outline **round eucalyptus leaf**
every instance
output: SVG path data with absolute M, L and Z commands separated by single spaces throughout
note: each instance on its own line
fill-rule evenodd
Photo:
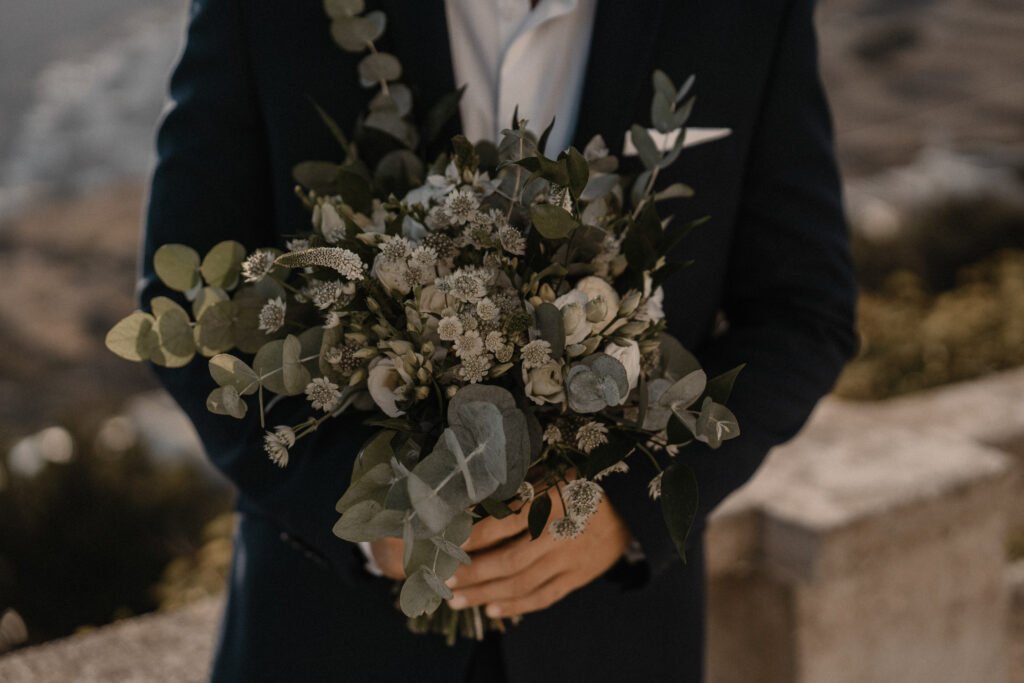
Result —
M 255 353 L 268 341 L 274 338 L 258 328 L 260 313 L 267 301 L 276 298 L 285 298 L 287 294 L 281 284 L 273 278 L 264 278 L 256 283 L 240 287 L 234 294 L 233 305 L 232 335 L 235 346 L 244 353 Z
M 335 42 L 345 51 L 358 53 L 364 51 L 382 34 L 382 27 L 377 21 L 364 17 L 340 17 L 331 22 L 331 35 Z
M 219 386 L 232 386 L 236 392 L 242 395 L 253 394 L 258 390 L 260 383 L 256 372 L 247 364 L 237 357 L 227 354 L 218 354 L 209 360 L 209 368 L 211 376 Z
M 262 385 L 268 390 L 277 394 L 286 395 L 287 391 L 282 374 L 282 356 L 284 344 L 284 340 L 274 340 L 265 344 L 257 351 L 253 361 L 253 367 Z
M 310 372 L 304 366 L 301 361 L 302 344 L 299 338 L 293 335 L 288 335 L 285 339 L 282 346 L 282 379 L 286 395 L 296 395 L 302 393 L 311 380 Z
M 244 418 L 248 409 L 247 404 L 243 401 L 235 388 L 231 386 L 217 387 L 209 394 L 206 404 L 208 410 L 216 414 L 227 415 L 240 419 Z
M 208 286 L 201 289 L 192 303 L 192 311 L 194 319 L 199 320 L 207 309 L 218 302 L 231 300 L 225 290 L 217 287 L 210 287 Z
M 387 82 L 399 79 L 402 73 L 401 62 L 391 53 L 377 52 L 368 55 L 361 60 L 358 65 L 358 71 L 361 82 L 365 85 L 371 85 L 381 82 Z
M 233 326 L 234 322 L 234 304 L 229 300 L 222 300 L 206 308 L 197 322 L 194 331 L 194 336 L 198 350 L 204 355 L 212 356 L 230 349 L 234 346 Z
M 390 111 L 402 117 L 409 115 L 412 111 L 413 101 L 412 93 L 408 87 L 400 83 L 389 84 L 389 91 L 386 93 L 382 91 L 378 92 L 370 102 L 369 107 L 371 111 Z
M 324 11 L 333 19 L 351 17 L 359 14 L 363 12 L 365 8 L 365 4 L 364 0 L 324 0 Z
M 364 122 L 366 128 L 382 132 L 386 134 L 384 139 L 390 142 L 392 147 L 395 145 L 392 139 L 410 148 L 415 147 L 417 139 L 414 127 L 395 112 L 387 111 L 374 111 L 367 116 Z
M 130 361 L 139 362 L 149 359 L 153 350 L 158 345 L 158 338 L 154 328 L 156 319 L 151 315 L 140 311 L 136 311 L 124 318 L 108 331 L 105 340 L 106 347 L 117 356 Z
M 246 249 L 241 243 L 231 240 L 220 242 L 211 249 L 204 258 L 200 266 L 200 272 L 208 285 L 226 289 L 236 287 L 241 270 L 241 265 L 246 255 Z
M 156 274 L 165 285 L 174 291 L 187 292 L 193 289 L 199 282 L 199 273 L 200 259 L 198 253 L 190 247 L 180 244 L 166 244 L 156 250 L 153 263 Z
M 178 309 L 168 309 L 156 318 L 156 329 L 159 340 L 159 345 L 151 355 L 151 360 L 158 365 L 172 368 L 185 366 L 191 361 L 195 354 L 196 349 L 190 320 L 186 312 L 179 307 Z
M 316 325 L 304 331 L 299 335 L 300 347 L 300 353 L 302 358 L 313 358 L 302 363 L 310 375 L 316 374 L 320 374 L 320 361 L 324 335 L 325 331 L 321 325 Z
M 410 190 L 423 184 L 424 178 L 424 168 L 419 156 L 407 149 L 391 151 L 383 157 L 377 165 L 374 174 L 375 182 L 383 193 L 403 196 Z
M 441 605 L 442 599 L 426 579 L 427 568 L 422 568 L 408 577 L 403 584 L 400 595 L 400 606 L 404 614 L 408 617 L 415 617 L 424 614 L 432 613 Z
M 165 312 L 173 310 L 179 311 L 187 316 L 187 312 L 176 302 L 168 297 L 158 296 L 150 299 L 150 306 L 153 316 L 158 318 Z

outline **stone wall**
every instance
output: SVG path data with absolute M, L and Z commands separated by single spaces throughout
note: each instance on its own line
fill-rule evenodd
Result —
M 862 405 L 826 399 L 798 439 L 774 451 L 754 479 L 717 509 L 707 532 L 709 588 L 708 683 L 989 683 L 1024 682 L 1024 561 L 1008 568 L 1006 548 L 1009 527 L 1024 524 L 1024 482 L 1019 461 L 1024 460 L 1024 369 L 896 400 Z M 222 601 L 208 600 L 176 612 L 142 617 L 0 658 L 0 681 L 44 682 L 205 681 Z

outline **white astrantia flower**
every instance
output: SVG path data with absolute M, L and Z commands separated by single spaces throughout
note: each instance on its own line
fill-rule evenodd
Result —
M 288 251 L 302 251 L 310 248 L 310 242 L 306 239 L 297 238 L 286 241 L 286 247 Z
M 535 496 L 535 490 L 533 485 L 527 481 L 523 481 L 516 493 L 517 498 L 525 504 L 531 503 Z
M 437 251 L 434 247 L 426 245 L 420 245 L 413 249 L 409 256 L 410 265 L 414 265 L 423 269 L 432 269 L 437 265 L 438 259 L 438 255 Z
M 244 259 L 241 265 L 241 269 L 242 275 L 246 282 L 253 283 L 260 281 L 273 269 L 276 256 L 273 251 L 266 249 L 258 249 Z
M 511 226 L 506 226 L 498 230 L 498 239 L 503 249 L 507 252 L 514 255 L 524 255 L 526 251 L 526 240 L 522 233 L 516 228 Z
M 342 287 L 338 281 L 321 282 L 317 283 L 309 288 L 307 294 L 315 306 L 321 310 L 326 310 L 332 307 L 338 302 L 342 294 Z
M 659 499 L 661 497 L 662 489 L 662 479 L 664 472 L 662 471 L 648 482 L 648 492 L 650 497 L 655 500 Z
M 463 325 L 459 318 L 455 316 L 446 316 L 438 322 L 437 330 L 439 338 L 444 341 L 453 341 L 458 337 L 463 334 Z
M 604 349 L 604 353 L 618 360 L 625 368 L 630 391 L 634 389 L 638 386 L 641 369 L 641 353 L 637 342 L 633 340 L 629 340 L 624 344 L 613 342 L 609 343 Z
M 482 321 L 493 321 L 499 316 L 500 311 L 497 305 L 489 298 L 486 297 L 477 302 L 476 309 L 477 314 Z
M 562 491 L 562 496 L 565 502 L 568 516 L 581 521 L 585 520 L 592 516 L 597 510 L 602 498 L 603 492 L 601 487 L 592 481 L 584 479 L 576 479 L 568 483 Z
M 285 322 L 286 306 L 284 299 L 279 297 L 266 301 L 259 314 L 259 320 L 258 329 L 269 334 L 275 332 L 281 328 Z
M 392 236 L 386 236 L 379 245 L 381 255 L 388 261 L 401 261 L 406 259 L 411 253 L 411 243 L 404 237 L 394 235 Z
M 333 205 L 329 202 L 324 202 L 320 207 L 320 231 L 326 241 L 330 244 L 334 244 L 344 239 L 346 232 L 346 224 Z
M 313 379 L 307 386 L 305 390 L 305 394 L 315 410 L 322 410 L 325 412 L 330 412 L 336 408 L 341 396 L 338 386 L 325 377 L 319 377 Z
M 495 330 L 487 333 L 486 337 L 484 339 L 484 347 L 488 352 L 496 354 L 502 353 L 506 346 L 504 335 L 500 332 Z
M 294 443 L 294 434 L 292 434 L 291 444 L 276 431 L 275 432 L 267 431 L 264 437 L 264 448 L 270 459 L 273 463 L 282 468 L 288 465 L 289 459 L 289 449 Z
M 371 273 L 372 277 L 378 281 L 387 289 L 392 292 L 397 292 L 403 295 L 407 294 L 412 290 L 411 275 L 406 260 L 390 260 L 381 253 L 375 257 Z
M 620 461 L 602 470 L 592 477 L 593 481 L 598 482 L 610 475 L 616 473 L 622 473 L 624 474 L 629 472 L 629 465 L 624 461 Z
M 555 445 L 562 442 L 563 438 L 561 430 L 557 425 L 552 423 L 546 427 L 542 435 L 542 441 L 549 445 Z
M 550 362 L 551 360 L 551 345 L 547 340 L 537 339 L 523 346 L 521 350 L 521 356 L 524 369 L 529 369 L 538 368 Z
M 585 453 L 589 454 L 595 449 L 608 442 L 607 435 L 608 431 L 607 426 L 602 423 L 595 421 L 589 421 L 578 429 L 576 435 L 577 447 Z
M 565 540 L 574 539 L 580 536 L 585 528 L 585 523 L 567 516 L 552 522 L 549 526 L 549 530 L 553 537 L 558 540 Z
M 472 220 L 476 214 L 479 206 L 479 200 L 475 194 L 470 190 L 466 189 L 461 189 L 450 193 L 446 196 L 442 206 L 445 214 L 453 225 L 464 225 Z
M 484 275 L 477 269 L 462 268 L 456 271 L 446 279 L 450 288 L 450 294 L 460 301 L 475 304 L 481 300 L 486 294 L 486 281 Z
M 478 332 L 474 330 L 470 330 L 465 332 L 455 338 L 453 347 L 458 357 L 464 359 L 479 356 L 484 353 L 484 348 L 483 341 Z
M 460 378 L 469 383 L 477 383 L 483 380 L 491 366 L 491 361 L 486 355 L 478 355 L 463 359 L 459 371 Z
M 332 329 L 341 325 L 341 315 L 336 311 L 329 311 L 324 318 L 324 324 L 321 326 L 325 329 Z

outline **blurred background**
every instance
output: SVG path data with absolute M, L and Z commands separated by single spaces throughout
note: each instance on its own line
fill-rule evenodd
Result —
M 182 43 L 187 10 L 185 0 L 4 0 L 0 6 L 0 269 L 6 286 L 0 303 L 0 527 L 0 652 L 36 644 L 154 610 L 170 610 L 222 591 L 230 553 L 231 491 L 201 458 L 188 425 L 169 405 L 144 367 L 120 361 L 102 347 L 105 330 L 134 307 L 135 266 L 146 178 L 153 162 L 154 130 L 164 103 L 168 75 Z M 1008 371 L 1024 362 L 1024 2 L 1017 0 L 820 0 L 819 19 L 823 75 L 831 95 L 862 297 L 859 317 L 864 349 L 839 382 L 837 397 L 858 402 L 876 402 Z M 1007 561 L 1024 557 L 1024 536 L 1009 523 L 1004 533 Z

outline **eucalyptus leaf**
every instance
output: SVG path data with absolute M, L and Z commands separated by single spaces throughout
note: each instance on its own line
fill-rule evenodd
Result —
M 193 248 L 180 244 L 165 244 L 156 250 L 153 259 L 153 266 L 157 275 L 166 286 L 175 291 L 182 292 L 188 292 L 199 284 L 199 272 L 200 260 L 199 255 Z
M 650 170 L 658 166 L 661 160 L 661 154 L 646 128 L 635 124 L 630 128 L 631 138 L 641 160 L 645 167 Z
M 657 69 L 652 73 L 652 82 L 656 94 L 660 94 L 668 100 L 674 102 L 676 95 L 675 85 L 669 76 L 663 70 Z
M 683 183 L 675 183 L 654 194 L 655 201 L 663 201 L 680 198 L 690 198 L 694 196 L 694 190 L 689 186 Z
M 152 353 L 150 357 L 152 361 L 158 365 L 171 368 L 182 367 L 188 364 L 195 355 L 196 348 L 189 316 L 181 307 L 166 309 L 157 317 L 155 326 L 158 337 L 158 347 Z
M 241 243 L 231 240 L 220 242 L 211 249 L 204 258 L 200 266 L 200 272 L 206 282 L 209 286 L 227 289 L 236 287 L 241 270 L 241 265 L 246 255 L 246 249 Z
M 746 364 L 742 364 L 730 370 L 717 376 L 709 381 L 705 390 L 706 394 L 715 402 L 724 404 L 728 402 L 730 396 L 736 379 L 744 368 Z
M 706 373 L 702 370 L 694 370 L 676 382 L 663 393 L 658 400 L 659 405 L 670 407 L 677 414 L 691 406 L 704 392 L 707 385 Z
M 297 337 L 290 335 L 284 340 L 275 340 L 267 343 L 257 352 L 252 365 L 258 375 L 263 386 L 270 391 L 282 395 L 296 395 L 302 393 L 310 380 L 310 374 L 300 361 L 301 345 Z
M 380 463 L 372 467 L 359 478 L 353 480 L 343 495 L 336 504 L 336 511 L 343 514 L 355 505 L 366 500 L 375 500 L 384 506 L 387 493 L 394 479 L 394 474 L 390 463 Z
M 239 419 L 243 419 L 247 412 L 247 405 L 241 398 L 237 390 L 232 386 L 223 386 L 215 389 L 209 394 L 206 404 L 208 410 L 213 413 L 223 415 L 227 415 Z
M 324 11 L 332 18 L 342 18 L 355 16 L 361 14 L 365 8 L 364 0 L 324 0 Z
M 493 385 L 471 384 L 460 389 L 449 403 L 448 414 L 449 425 L 462 443 L 468 443 L 477 437 L 471 434 L 466 422 L 473 419 L 471 409 L 463 410 L 463 406 L 478 402 L 493 405 L 501 415 L 505 443 L 504 454 L 504 479 L 500 471 L 493 474 L 501 483 L 490 495 L 500 501 L 515 496 L 527 473 L 533 455 L 532 437 L 527 413 L 517 407 L 516 400 L 508 390 Z
M 598 412 L 607 407 L 621 405 L 629 393 L 629 383 L 624 366 L 616 359 L 604 353 L 595 353 L 574 364 L 570 367 L 566 377 L 566 391 L 570 408 L 577 413 L 590 414 Z
M 233 332 L 234 322 L 234 304 L 229 300 L 221 300 L 205 308 L 198 320 L 194 329 L 194 336 L 197 347 L 203 355 L 210 356 L 229 350 L 235 345 Z
M 437 594 L 426 578 L 427 568 L 421 568 L 408 577 L 403 584 L 400 595 L 399 601 L 402 612 L 409 618 L 434 612 L 440 605 L 443 598 Z
M 321 195 L 337 194 L 337 179 L 342 167 L 334 162 L 311 160 L 298 163 L 292 168 L 292 176 L 295 182 Z
M 667 96 L 660 91 L 655 93 L 652 100 L 651 113 L 652 122 L 655 128 L 661 133 L 666 134 L 675 129 L 672 107 L 673 104 L 671 96 Z
M 336 18 L 331 24 L 331 35 L 335 42 L 345 51 L 359 53 L 364 51 L 381 36 L 383 28 L 380 23 L 367 17 L 354 16 Z
M 582 154 L 573 147 L 569 149 L 566 157 L 566 161 L 569 181 L 568 185 L 571 195 L 576 199 L 578 199 L 586 186 L 589 178 L 590 171 L 588 162 Z
M 378 500 L 368 499 L 355 504 L 344 513 L 332 528 L 335 536 L 354 543 L 375 541 L 385 537 L 401 537 L 406 512 L 399 510 L 386 509 Z
M 737 418 L 727 407 L 714 401 L 709 397 L 704 400 L 695 427 L 695 436 L 697 440 L 705 443 L 713 449 L 719 448 L 724 441 L 738 437 L 741 433 Z
M 129 361 L 140 362 L 149 359 L 159 342 L 155 329 L 155 319 L 151 314 L 137 311 L 124 318 L 108 331 L 105 338 L 105 345 L 112 352 L 118 356 Z
M 220 354 L 210 359 L 208 364 L 210 373 L 215 382 L 221 387 L 230 386 L 234 388 L 236 392 L 242 395 L 254 394 L 260 386 L 259 377 L 251 367 L 239 358 L 228 354 Z
M 399 79 L 402 74 L 402 68 L 398 58 L 392 54 L 383 52 L 375 52 L 364 57 L 358 64 L 358 71 L 360 79 L 364 85 L 371 85 L 381 82 L 387 82 Z
M 221 288 L 208 286 L 202 288 L 195 299 L 192 303 L 192 313 L 195 320 L 199 321 L 207 309 L 219 302 L 226 301 L 230 301 L 230 298 L 225 290 Z

